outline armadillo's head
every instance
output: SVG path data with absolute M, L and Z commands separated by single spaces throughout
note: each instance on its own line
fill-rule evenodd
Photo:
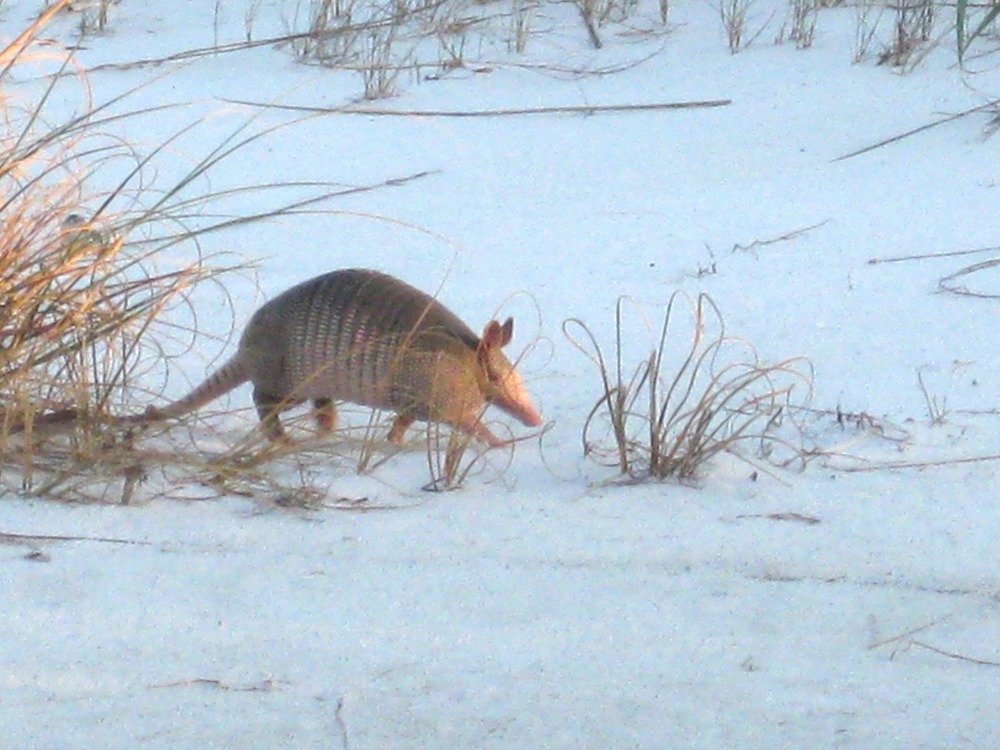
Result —
M 537 426 L 542 423 L 542 419 L 532 404 L 523 380 L 513 365 L 501 350 L 511 341 L 513 333 L 513 319 L 509 318 L 501 325 L 496 319 L 487 324 L 480 342 L 477 354 L 482 371 L 482 385 L 485 397 L 488 402 L 500 408 L 527 426 Z

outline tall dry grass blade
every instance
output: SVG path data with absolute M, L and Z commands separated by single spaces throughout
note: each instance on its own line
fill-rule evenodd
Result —
M 37 36 L 40 31 L 45 28 L 56 15 L 70 4 L 71 0 L 56 0 L 41 13 L 38 18 L 23 30 L 19 35 L 0 51 L 0 65 L 3 69 L 0 73 L 0 81 L 4 78 Z

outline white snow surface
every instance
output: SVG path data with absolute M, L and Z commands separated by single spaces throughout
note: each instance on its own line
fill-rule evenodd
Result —
M 108 31 L 85 38 L 77 55 L 97 102 L 144 82 L 126 106 L 183 105 L 118 127 L 127 138 L 151 148 L 198 119 L 204 120 L 155 163 L 165 181 L 253 117 L 250 132 L 292 122 L 224 161 L 203 188 L 303 179 L 363 186 L 428 170 L 426 178 L 333 201 L 335 211 L 292 217 L 210 237 L 206 251 L 235 251 L 259 263 L 259 294 L 247 278 L 231 281 L 236 320 L 293 283 L 339 267 L 377 267 L 433 292 L 477 329 L 497 312 L 516 316 L 515 349 L 538 339 L 520 366 L 549 427 L 542 440 L 519 443 L 509 467 L 472 475 L 457 492 L 424 493 L 428 470 L 419 440 L 370 474 L 357 474 L 349 443 L 338 460 L 276 463 L 272 470 L 316 488 L 322 501 L 310 508 L 284 508 L 266 496 L 220 498 L 154 475 L 134 504 L 68 504 L 4 489 L 0 510 L 0 746 L 7 748 L 588 748 L 991 748 L 1000 730 L 1000 555 L 996 461 L 945 463 L 901 470 L 845 471 L 870 461 L 943 462 L 1000 453 L 998 300 L 939 293 L 937 280 L 995 253 L 873 264 L 868 260 L 1000 246 L 995 224 L 998 141 L 983 137 L 988 114 L 968 116 L 844 161 L 844 154 L 991 100 L 1000 89 L 989 59 L 958 71 L 950 36 L 910 73 L 853 59 L 854 9 L 822 10 L 812 49 L 771 44 L 785 7 L 749 49 L 730 55 L 713 4 L 673 2 L 669 32 L 635 33 L 610 25 L 602 50 L 591 49 L 577 14 L 561 5 L 541 5 L 524 55 L 486 45 L 461 68 L 431 80 L 402 79 L 396 96 L 366 106 L 411 110 L 464 110 L 732 99 L 711 109 L 466 118 L 298 114 L 231 104 L 232 99 L 336 108 L 358 98 L 360 75 L 297 63 L 287 48 L 272 46 L 154 66 L 102 67 L 243 38 L 245 10 L 253 4 L 260 38 L 285 31 L 295 3 L 142 3 L 115 4 Z M 803 354 L 814 367 L 814 437 L 831 454 L 785 470 L 726 456 L 713 461 L 695 485 L 616 482 L 616 472 L 582 456 L 580 428 L 601 391 L 593 366 L 563 337 L 563 320 L 581 318 L 607 348 L 613 344 L 615 302 L 625 294 L 654 322 L 675 290 L 713 296 L 730 332 L 751 342 L 765 361 Z M 207 333 L 167 388 L 176 396 L 232 349 Z M 207 453 L 239 440 L 254 424 L 246 412 L 196 421 Z M 11 39 L 42 4 L 16 1 L 0 7 L 0 34 Z M 55 50 L 78 42 L 76 17 L 66 15 L 45 32 Z M 217 289 L 204 291 L 205 325 L 226 332 Z M 635 315 L 629 344 L 642 356 L 653 339 Z M 1000 293 L 988 269 L 963 281 L 978 292 Z M 933 426 L 917 371 L 945 418 Z M 768 21 L 772 7 L 752 4 L 751 25 Z M 246 387 L 228 401 L 234 409 L 250 403 Z

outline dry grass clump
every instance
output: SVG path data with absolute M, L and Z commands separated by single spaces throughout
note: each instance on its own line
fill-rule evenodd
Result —
M 878 63 L 900 68 L 910 67 L 922 58 L 919 52 L 927 47 L 931 40 L 937 9 L 933 0 L 903 0 L 892 7 L 894 18 L 892 36 L 878 57 Z
M 73 62 L 38 52 L 32 41 L 65 1 L 51 5 L 33 25 L 0 52 L 0 187 L 0 479 L 20 489 L 58 495 L 60 487 L 81 487 L 93 479 L 103 495 L 112 477 L 125 497 L 143 473 L 141 458 L 131 450 L 132 432 L 118 417 L 149 397 L 140 377 L 154 372 L 161 383 L 173 353 L 190 346 L 198 321 L 189 296 L 195 286 L 242 265 L 219 267 L 218 259 L 204 255 L 200 243 L 206 234 L 243 223 L 299 211 L 334 194 L 326 185 L 258 185 L 190 196 L 215 166 L 265 133 L 246 134 L 247 122 L 172 183 L 159 186 L 153 164 L 172 144 L 172 138 L 145 155 L 115 132 L 123 122 L 151 115 L 155 110 L 134 110 L 116 114 L 129 94 L 94 106 L 84 75 L 63 76 Z M 225 215 L 218 205 L 252 190 L 266 207 L 251 214 Z M 82 114 L 62 115 L 50 103 L 71 94 L 82 101 Z M 73 490 L 74 499 L 87 493 Z
M 616 34 L 635 33 L 635 18 L 644 14 L 643 4 L 635 0 L 574 0 L 570 3 L 543 3 L 536 0 L 503 0 L 494 3 L 475 0 L 313 0 L 295 4 L 293 16 L 285 21 L 291 32 L 286 37 L 295 55 L 303 62 L 354 72 L 362 77 L 364 99 L 377 99 L 393 95 L 401 79 L 433 78 L 460 68 L 493 66 L 486 54 L 503 46 L 516 53 L 525 52 L 539 16 L 544 14 L 546 28 L 571 23 L 572 15 L 578 15 L 592 47 L 603 47 L 602 28 L 611 25 Z M 658 20 L 646 19 L 640 25 L 661 31 L 667 24 L 669 0 L 658 0 Z
M 472 436 L 458 430 L 437 424 L 430 424 L 426 432 L 426 457 L 430 480 L 423 488 L 426 491 L 445 491 L 459 488 L 463 485 L 473 468 L 478 466 L 489 449 L 474 443 Z
M 811 392 L 811 372 L 807 361 L 798 357 L 771 364 L 761 363 L 751 345 L 726 334 L 721 312 L 707 295 L 699 295 L 694 302 L 675 292 L 668 303 L 659 336 L 646 358 L 633 367 L 626 365 L 630 333 L 625 327 L 626 298 L 620 299 L 616 308 L 614 352 L 610 362 L 589 326 L 576 318 L 565 321 L 563 329 L 569 339 L 596 367 L 603 391 L 586 418 L 582 433 L 584 454 L 606 465 L 615 466 L 631 479 L 664 479 L 693 480 L 703 472 L 711 460 L 721 452 L 748 455 L 739 451 L 742 445 L 753 444 L 757 457 L 769 458 L 777 447 L 789 444 L 777 431 L 791 408 L 806 400 Z M 679 320 L 681 301 L 689 301 L 687 326 Z M 675 342 L 675 328 L 682 329 Z
M 57 73 L 36 99 L 21 107 L 4 98 L 0 138 L 0 462 L 17 467 L 22 490 L 34 487 L 39 445 L 54 432 L 62 436 L 58 465 L 91 464 L 124 437 L 114 426 L 114 413 L 130 404 L 142 370 L 164 360 L 163 344 L 184 332 L 161 323 L 166 309 L 182 304 L 190 287 L 218 273 L 199 253 L 194 231 L 192 260 L 179 265 L 158 263 L 162 250 L 180 242 L 180 222 L 194 206 L 177 196 L 175 185 L 141 208 L 141 175 L 147 163 L 130 146 L 106 134 L 106 126 L 122 117 L 107 114 L 107 106 L 87 108 L 86 113 L 53 124 L 46 107 L 61 79 Z M 0 87 L 8 83 L 17 67 L 30 61 L 32 37 L 44 23 L 45 17 L 0 53 Z M 126 175 L 106 188 L 98 187 L 109 172 Z M 116 211 L 118 204 L 131 204 L 131 210 Z

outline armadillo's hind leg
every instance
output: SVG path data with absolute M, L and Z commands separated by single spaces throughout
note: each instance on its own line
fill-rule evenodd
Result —
M 279 413 L 289 405 L 287 400 L 273 394 L 265 393 L 254 388 L 252 397 L 259 417 L 264 434 L 272 441 L 277 441 L 285 438 L 285 433 L 280 421 Z
M 388 434 L 388 441 L 396 445 L 401 445 L 403 441 L 403 437 L 406 431 L 412 424 L 415 420 L 415 417 L 406 413 L 401 413 L 396 417 Z
M 335 427 L 337 418 L 336 407 L 332 399 L 328 398 L 318 398 L 313 401 L 313 416 L 320 431 L 324 433 L 332 432 Z

